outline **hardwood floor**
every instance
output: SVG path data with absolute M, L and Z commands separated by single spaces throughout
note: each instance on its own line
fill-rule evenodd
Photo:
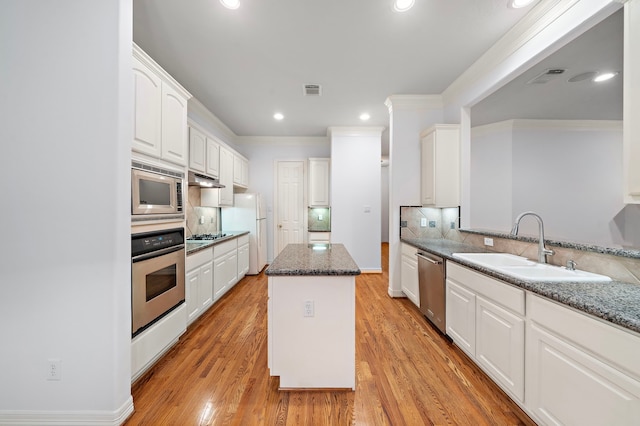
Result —
M 407 299 L 393 299 L 388 296 L 388 246 L 383 244 L 383 274 L 366 274 L 356 278 L 356 391 L 322 392 L 278 391 L 278 378 L 270 378 L 267 365 L 267 277 L 263 275 L 245 278 L 189 328 L 178 344 L 157 364 L 133 386 L 135 412 L 125 425 L 444 425 L 531 425 L 535 424 L 455 346 L 444 339 L 421 315 L 417 308 Z

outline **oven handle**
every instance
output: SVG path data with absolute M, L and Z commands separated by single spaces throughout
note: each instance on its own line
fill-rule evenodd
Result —
M 132 263 L 134 263 L 150 259 L 164 255 L 181 250 L 184 250 L 185 247 L 183 243 L 180 245 L 174 246 L 162 249 L 148 253 L 132 257 Z

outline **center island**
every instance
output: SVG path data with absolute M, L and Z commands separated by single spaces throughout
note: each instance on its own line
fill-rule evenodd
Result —
M 355 389 L 355 276 L 362 273 L 343 244 L 288 244 L 265 271 L 268 278 L 268 364 L 271 376 L 280 376 L 280 389 Z

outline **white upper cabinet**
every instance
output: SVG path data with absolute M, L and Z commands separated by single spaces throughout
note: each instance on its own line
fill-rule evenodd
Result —
M 147 55 L 134 44 L 133 52 L 134 96 L 134 131 L 132 145 L 132 150 L 184 166 L 187 162 L 187 142 L 188 138 L 187 117 L 187 102 L 191 95 L 185 90 Z
M 330 206 L 330 195 L 329 191 L 330 183 L 330 158 L 309 158 L 309 206 L 316 207 Z
M 207 147 L 207 141 L 205 135 L 196 129 L 192 127 L 189 130 L 189 168 L 193 170 L 205 173 L 206 171 L 206 163 L 207 155 L 206 151 Z
M 420 136 L 421 152 L 421 202 L 422 206 L 441 207 L 457 207 L 460 203 L 460 136 L 459 125 L 445 125 L 439 124 L 431 127 L 422 132 Z
M 636 166 L 640 163 L 640 122 L 637 118 L 640 114 L 640 0 L 633 0 L 625 2 L 624 45 L 623 114 L 624 137 L 623 152 L 625 186 L 623 195 L 625 203 L 640 204 L 640 167 Z
M 191 170 L 198 171 L 215 178 L 219 178 L 219 144 L 199 130 L 193 127 L 189 127 L 189 167 Z
M 215 177 L 219 177 L 220 149 L 220 145 L 209 138 L 207 138 L 206 143 L 206 174 Z
M 248 171 L 249 165 L 248 160 L 238 154 L 234 154 L 233 177 L 233 185 L 246 188 L 248 187 Z
M 157 76 L 148 68 L 134 56 L 133 61 L 134 85 L 134 125 L 133 148 L 135 150 L 156 157 L 161 157 L 161 104 L 162 96 L 161 79 Z

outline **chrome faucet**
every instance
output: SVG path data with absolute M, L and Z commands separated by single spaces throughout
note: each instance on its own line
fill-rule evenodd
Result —
M 518 235 L 519 224 L 523 217 L 530 215 L 534 217 L 538 221 L 539 229 L 538 259 L 538 263 L 547 263 L 546 256 L 556 254 L 553 250 L 545 248 L 544 241 L 544 230 L 543 221 L 541 217 L 537 214 L 531 211 L 520 213 L 516 219 L 513 227 L 511 231 L 511 235 L 514 236 Z

